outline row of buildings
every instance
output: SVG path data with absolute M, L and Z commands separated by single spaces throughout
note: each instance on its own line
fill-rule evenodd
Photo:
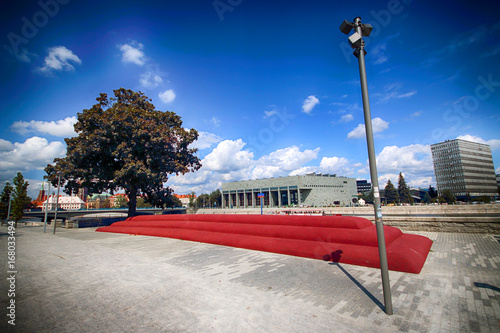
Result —
M 334 174 L 313 174 L 222 183 L 222 208 L 258 207 L 262 204 L 267 207 L 284 207 L 288 206 L 309 207 L 352 206 L 357 204 L 358 193 L 371 192 L 371 185 L 368 181 L 345 177 L 338 177 Z M 449 190 L 459 201 L 482 196 L 497 197 L 500 184 L 500 175 L 495 175 L 495 171 L 490 147 L 488 145 L 459 139 L 455 139 L 431 145 L 431 150 L 438 193 Z M 76 196 L 59 196 L 59 208 L 69 210 L 109 208 L 114 207 L 118 200 L 128 200 L 124 194 L 96 194 L 92 196 L 86 196 L 83 192 Z M 49 197 L 48 201 L 43 187 L 34 203 L 36 207 L 44 209 L 48 203 L 49 210 L 55 209 L 57 199 L 55 195 Z M 180 195 L 174 194 L 181 202 L 183 206 L 187 206 L 191 200 L 191 195 Z M 412 193 L 417 200 L 422 194 L 416 188 Z
M 222 208 L 258 207 L 262 204 L 267 207 L 297 206 L 302 207 L 349 206 L 357 203 L 358 193 L 371 192 L 371 184 L 367 181 L 327 174 L 310 174 L 306 175 L 231 182 L 222 184 Z M 459 200 L 483 196 L 492 197 L 497 197 L 500 184 L 500 175 L 495 175 L 495 171 L 491 151 L 489 145 L 457 139 L 431 145 L 431 150 L 438 193 L 441 194 L 448 189 Z M 416 199 L 420 199 L 424 192 L 419 189 L 412 189 L 411 194 Z

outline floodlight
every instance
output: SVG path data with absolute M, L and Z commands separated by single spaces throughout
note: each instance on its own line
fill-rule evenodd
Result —
M 348 34 L 349 34 L 354 27 L 354 25 L 353 23 L 346 20 L 344 20 L 340 27 L 341 32 L 342 32 L 347 35 Z
M 356 32 L 347 38 L 352 48 L 355 49 L 360 48 L 362 43 L 362 38 L 360 34 Z
M 373 26 L 369 24 L 363 24 L 361 25 L 362 29 L 362 33 L 364 37 L 369 37 L 373 29 Z

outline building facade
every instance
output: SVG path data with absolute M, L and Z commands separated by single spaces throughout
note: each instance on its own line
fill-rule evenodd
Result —
M 305 175 L 243 181 L 224 183 L 222 185 L 222 208 L 236 208 L 260 207 L 261 196 L 265 207 L 282 207 L 295 205 L 301 207 L 313 207 L 346 206 L 354 205 L 357 200 L 356 180 L 354 178 L 338 177 L 334 175 L 322 174 L 311 174 Z
M 357 188 L 357 192 L 360 193 L 370 192 L 372 189 L 372 184 L 370 183 L 366 180 L 357 180 L 356 183 Z
M 55 210 L 57 204 L 58 209 L 71 210 L 79 210 L 85 208 L 85 202 L 76 196 L 62 196 L 60 195 L 58 200 L 56 195 L 53 195 L 48 198 L 48 210 Z M 45 210 L 47 206 L 47 202 L 43 202 L 43 210 Z
M 498 192 L 493 161 L 490 146 L 485 144 L 467 141 L 459 139 L 455 139 L 431 145 L 431 149 L 438 192 L 441 194 L 445 190 L 449 190 L 459 199 L 466 199 L 467 197 L 490 196 L 496 196 Z

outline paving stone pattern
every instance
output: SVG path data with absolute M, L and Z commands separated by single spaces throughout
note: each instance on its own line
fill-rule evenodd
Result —
M 275 254 L 171 239 L 93 232 L 93 229 L 59 230 L 55 236 L 50 233 L 43 234 L 41 227 L 20 226 L 17 231 L 16 327 L 8 326 L 4 310 L 0 324 L 0 332 L 285 332 L 500 332 L 500 235 L 426 232 L 413 232 L 430 238 L 434 242 L 423 270 L 419 275 L 391 271 L 390 276 L 394 316 L 384 314 L 380 270 Z M 0 277 L 0 306 L 5 310 L 7 304 L 6 261 L 6 230 L 3 226 L 0 230 Z

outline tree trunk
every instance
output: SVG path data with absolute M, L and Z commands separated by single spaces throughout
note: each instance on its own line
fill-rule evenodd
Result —
M 136 215 L 137 195 L 137 189 L 134 187 L 133 186 L 127 194 L 129 198 L 129 200 L 128 207 L 129 205 L 128 213 L 128 217 L 132 217 Z

